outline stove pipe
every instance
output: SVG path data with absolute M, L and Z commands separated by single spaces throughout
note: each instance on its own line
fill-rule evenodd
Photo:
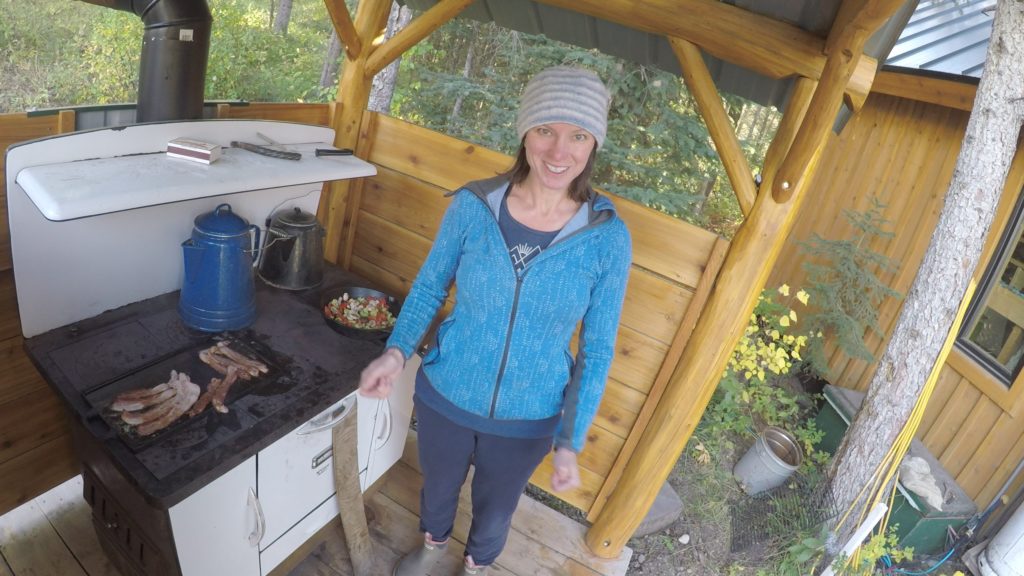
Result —
M 84 0 L 88 2 L 134 13 L 142 18 L 144 29 L 140 67 L 136 122 L 144 122 L 192 119 L 201 119 L 203 115 L 205 73 L 209 51 L 212 17 L 206 0 Z

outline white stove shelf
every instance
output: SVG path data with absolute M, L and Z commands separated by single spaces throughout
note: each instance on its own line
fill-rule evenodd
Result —
M 315 157 L 314 150 L 334 141 L 334 130 L 321 126 L 258 120 L 207 120 L 142 124 L 73 133 L 17 144 L 8 149 L 6 157 L 7 208 L 22 334 L 27 338 L 87 318 L 117 307 L 179 289 L 184 275 L 181 243 L 190 237 L 195 217 L 228 202 L 237 216 L 260 226 L 277 210 L 297 208 L 316 213 L 324 181 L 376 175 L 375 166 L 354 157 Z M 230 147 L 211 165 L 166 156 L 167 141 L 177 138 L 192 138 L 226 147 L 233 141 L 262 143 L 261 134 L 303 155 L 299 161 L 268 157 Z
M 375 166 L 352 156 L 315 156 L 315 148 L 330 148 L 333 132 L 327 128 L 302 126 L 326 141 L 292 143 L 299 133 L 289 134 L 296 125 L 274 122 L 207 121 L 161 124 L 144 128 L 159 128 L 164 137 L 151 134 L 136 148 L 122 155 L 40 164 L 22 168 L 15 179 L 45 218 L 52 221 L 63 221 L 132 209 L 233 193 L 376 175 Z M 225 148 L 220 158 L 210 165 L 167 156 L 163 149 L 168 136 L 185 135 L 224 145 L 235 139 L 258 143 L 257 131 L 285 144 L 289 150 L 303 154 L 299 161 L 270 157 L 235 148 Z M 57 140 L 80 140 L 79 150 L 108 150 L 103 140 L 129 138 L 133 129 L 120 130 L 109 129 L 90 133 L 76 134 L 28 144 L 29 148 L 57 144 Z

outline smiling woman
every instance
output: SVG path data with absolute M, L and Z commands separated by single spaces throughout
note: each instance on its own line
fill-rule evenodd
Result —
M 363 371 L 359 388 L 364 395 L 385 398 L 458 277 L 454 310 L 437 328 L 436 342 L 416 375 L 419 454 L 424 476 L 420 525 L 424 543 L 402 558 L 393 571 L 396 576 L 419 576 L 444 557 L 453 528 L 459 491 L 473 462 L 473 518 L 465 551 L 465 574 L 482 574 L 504 549 L 512 516 L 530 476 L 554 447 L 550 485 L 557 493 L 581 486 L 577 455 L 583 448 L 608 378 L 632 254 L 630 235 L 611 202 L 590 188 L 589 176 L 595 152 L 605 140 L 609 94 L 599 77 L 592 71 L 560 66 L 542 71 L 529 81 L 523 93 L 516 126 L 521 143 L 515 166 L 503 175 L 467 184 L 455 193 L 431 249 L 416 278 L 384 353 Z M 570 354 L 570 344 L 577 327 L 581 326 L 577 354 Z

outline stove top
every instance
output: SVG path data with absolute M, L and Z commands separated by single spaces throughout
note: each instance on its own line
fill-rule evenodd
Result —
M 184 327 L 176 313 L 177 291 L 125 306 L 26 340 L 25 345 L 30 357 L 88 432 L 99 441 L 124 471 L 153 498 L 169 506 L 287 433 L 357 388 L 360 370 L 381 351 L 384 343 L 349 339 L 331 330 L 322 319 L 320 308 L 321 294 L 341 286 L 368 285 L 357 277 L 329 266 L 322 287 L 293 293 L 256 283 L 257 320 L 246 330 L 209 334 Z M 108 408 L 113 397 L 127 390 L 151 387 L 168 380 L 171 370 L 185 373 L 204 390 L 218 373 L 198 359 L 198 352 L 226 339 L 232 348 L 269 366 L 266 374 L 234 384 L 226 399 L 227 414 L 208 408 L 194 417 L 184 416 L 166 428 L 147 436 L 139 436 Z

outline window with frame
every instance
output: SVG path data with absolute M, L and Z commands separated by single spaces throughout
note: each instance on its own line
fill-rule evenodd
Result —
M 974 359 L 986 367 L 1006 385 L 1010 386 L 1017 378 L 1024 360 L 1024 193 L 1018 199 L 1009 223 L 997 247 L 968 311 L 957 342 L 961 349 Z

